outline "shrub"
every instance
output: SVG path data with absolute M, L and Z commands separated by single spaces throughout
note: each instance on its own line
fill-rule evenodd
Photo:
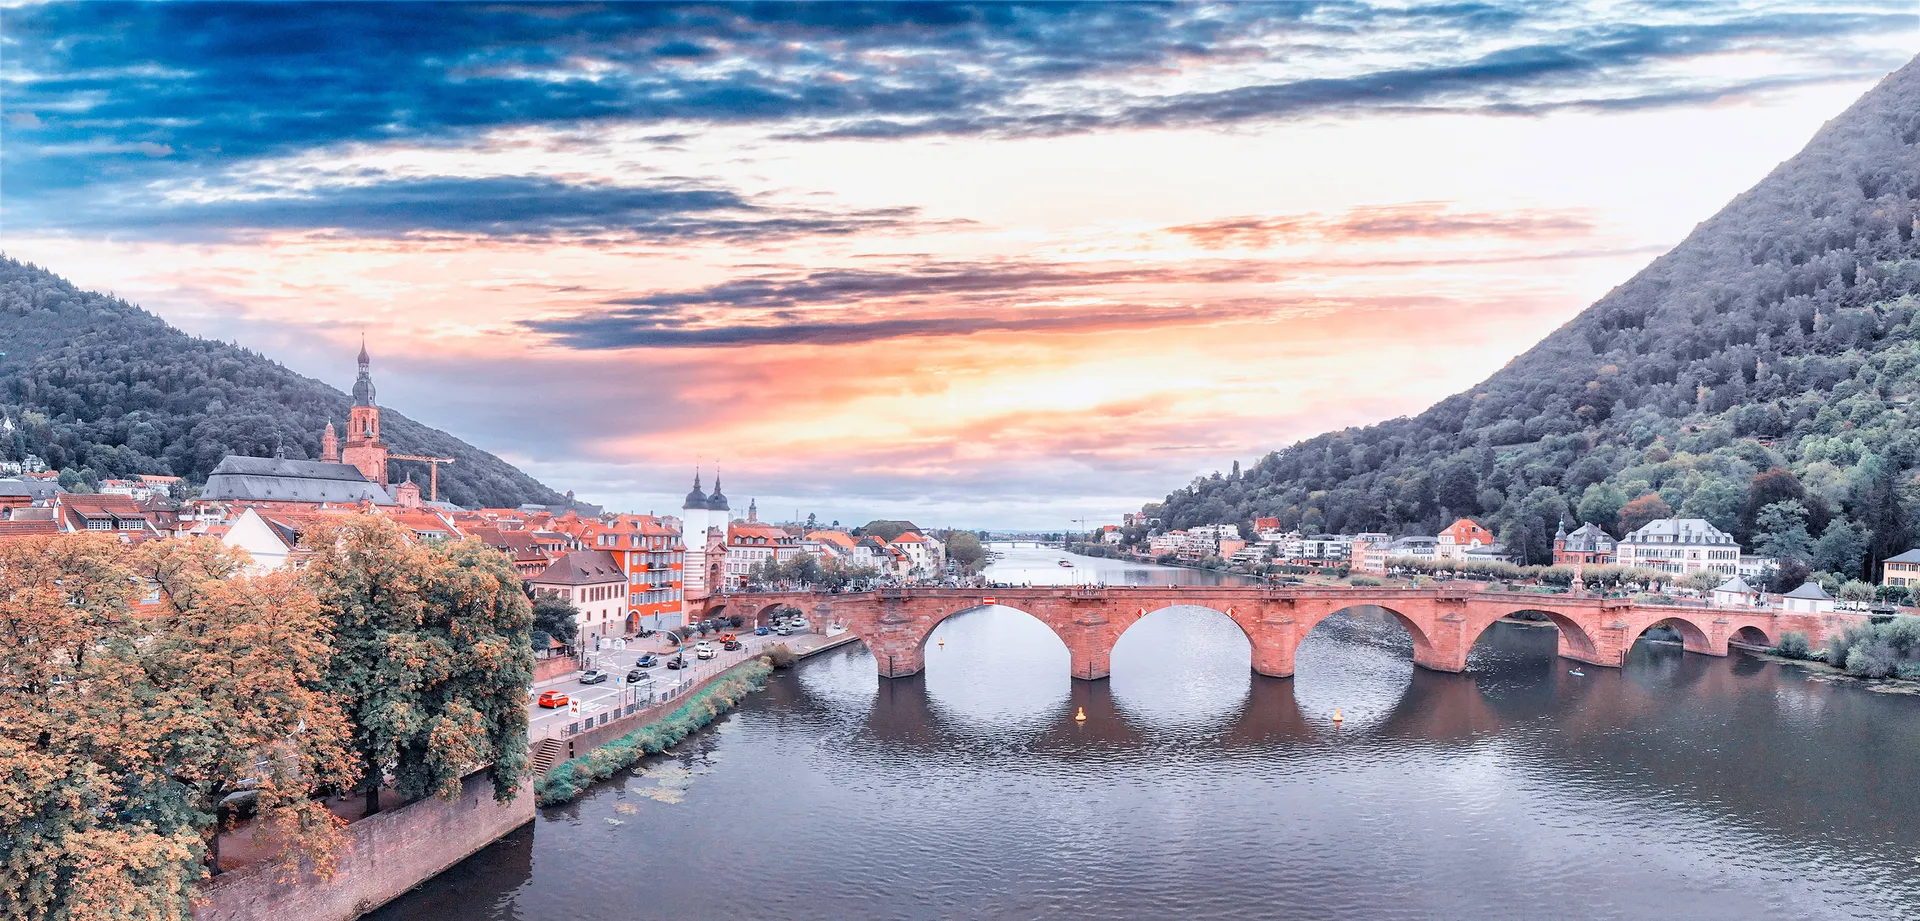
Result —
M 784 642 L 768 648 L 763 655 L 773 669 L 783 669 L 791 667 L 800 658 Z
M 1790 631 L 1782 635 L 1778 644 L 1770 649 L 1773 654 L 1792 659 L 1804 660 L 1812 657 L 1812 653 L 1808 639 L 1804 632 Z
M 1354 586 L 1361 586 L 1365 587 L 1380 586 L 1384 584 L 1382 580 L 1367 576 L 1352 576 L 1349 583 Z
M 737 666 L 724 677 L 693 695 L 667 716 L 580 756 L 558 765 L 535 785 L 536 800 L 541 807 L 564 803 L 578 796 L 592 784 L 634 764 L 642 757 L 660 753 L 710 723 L 719 715 L 729 710 L 759 685 L 771 671 L 771 666 L 758 658 Z

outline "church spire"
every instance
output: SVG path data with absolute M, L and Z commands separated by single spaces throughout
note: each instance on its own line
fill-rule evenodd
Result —
M 370 377 L 370 358 L 363 334 L 361 347 L 358 356 L 358 373 L 352 391 L 355 406 L 371 407 L 375 405 L 375 389 Z

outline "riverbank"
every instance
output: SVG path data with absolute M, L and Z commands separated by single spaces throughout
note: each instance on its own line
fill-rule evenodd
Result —
M 596 782 L 632 765 L 647 756 L 663 752 L 736 707 L 746 696 L 759 688 L 774 668 L 768 655 L 746 660 L 712 678 L 682 699 L 679 705 L 664 714 L 643 715 L 644 722 L 632 731 L 555 766 L 536 781 L 534 791 L 539 806 L 557 805 L 574 799 Z M 848 632 L 827 638 L 819 643 L 787 647 L 797 661 L 860 641 L 858 635 Z
M 1873 693 L 1898 695 L 1920 696 L 1920 681 L 1897 678 L 1866 678 L 1848 674 L 1844 668 L 1833 666 L 1822 659 L 1801 659 L 1784 656 L 1755 647 L 1742 647 L 1742 651 L 1756 658 L 1779 664 L 1800 667 L 1806 671 L 1810 680 L 1831 684 L 1856 684 Z
M 625 735 L 553 767 L 535 785 L 536 802 L 542 807 L 556 805 L 572 800 L 596 782 L 633 765 L 642 758 L 665 751 L 729 711 L 764 681 L 774 668 L 765 658 L 754 658 L 735 666 L 684 698 L 680 705 L 662 718 L 647 723 Z

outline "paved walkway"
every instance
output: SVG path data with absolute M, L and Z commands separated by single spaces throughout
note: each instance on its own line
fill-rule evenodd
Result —
M 843 633 L 830 637 L 815 633 L 760 636 L 747 632 L 739 636 L 744 649 L 731 652 L 721 650 L 716 658 L 703 661 L 695 659 L 691 643 L 684 650 L 688 669 L 670 670 L 664 666 L 676 648 L 657 639 L 630 642 L 625 650 L 604 649 L 587 657 L 591 666 L 607 671 L 611 677 L 602 684 L 581 685 L 577 672 L 561 681 L 548 682 L 529 693 L 529 739 L 537 740 L 559 732 L 567 723 L 597 721 L 601 713 L 609 713 L 630 703 L 646 703 L 666 697 L 677 690 L 700 683 L 782 642 L 797 654 L 804 655 L 820 649 L 845 643 L 851 634 Z M 536 704 L 540 692 L 559 691 L 582 703 L 578 715 L 568 708 L 546 709 Z M 660 663 L 648 669 L 644 680 L 628 686 L 624 679 L 640 655 L 651 651 Z M 710 641 L 719 650 L 718 641 Z

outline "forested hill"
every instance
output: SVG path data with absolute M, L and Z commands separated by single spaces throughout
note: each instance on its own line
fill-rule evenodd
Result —
M 1242 473 L 1206 477 L 1170 495 L 1160 512 L 1171 527 L 1272 516 L 1300 529 L 1432 534 L 1455 516 L 1478 516 L 1532 563 L 1548 560 L 1557 520 L 1589 519 L 1619 533 L 1621 505 L 1655 493 L 1628 513 L 1629 523 L 1664 505 L 1734 531 L 1749 547 L 1772 548 L 1841 575 L 1868 575 L 1884 556 L 1907 549 L 1913 537 L 1914 477 L 1920 456 L 1913 398 L 1920 385 L 1920 327 L 1914 324 L 1920 281 L 1920 63 L 1919 59 L 1893 74 L 1821 130 L 1805 149 L 1697 228 L 1684 241 L 1481 384 L 1413 417 L 1321 435 L 1268 455 Z
M 0 438 L 0 460 L 37 454 L 56 467 L 77 470 L 91 480 L 142 474 L 178 475 L 198 484 L 227 453 L 270 456 L 282 446 L 290 459 L 318 458 L 322 431 L 330 420 L 343 431 L 351 399 L 340 390 L 303 376 L 249 350 L 184 334 L 154 315 L 116 298 L 80 290 L 45 269 L 0 256 L 0 410 L 15 423 L 11 437 Z M 440 471 L 441 498 L 463 505 L 512 506 L 525 502 L 562 503 L 562 496 L 499 458 L 390 409 L 382 409 L 382 435 L 395 452 L 457 458 Z M 396 463 L 396 470 L 422 466 Z

